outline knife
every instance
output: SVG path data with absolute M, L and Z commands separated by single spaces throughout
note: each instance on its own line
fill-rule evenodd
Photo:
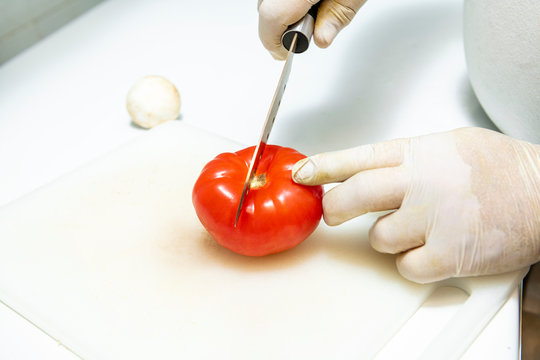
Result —
M 242 211 L 242 207 L 250 188 L 250 184 L 255 174 L 266 145 L 276 117 L 290 73 L 292 66 L 293 55 L 296 53 L 301 53 L 307 50 L 313 33 L 318 4 L 315 4 L 303 18 L 288 28 L 282 36 L 281 41 L 283 45 L 288 51 L 287 57 L 264 124 L 259 141 L 255 149 L 251 163 L 245 180 L 236 215 L 234 227 L 236 227 L 239 218 Z

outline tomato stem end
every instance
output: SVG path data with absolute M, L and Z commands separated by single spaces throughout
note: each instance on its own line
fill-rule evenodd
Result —
M 265 173 L 254 176 L 253 179 L 251 181 L 250 185 L 250 189 L 257 189 L 263 187 L 266 183 L 267 182 L 266 175 Z

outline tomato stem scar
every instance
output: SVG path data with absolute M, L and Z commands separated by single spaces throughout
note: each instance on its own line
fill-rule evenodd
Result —
M 266 183 L 267 182 L 265 173 L 257 175 L 251 180 L 250 186 L 250 189 L 257 189 L 263 187 Z

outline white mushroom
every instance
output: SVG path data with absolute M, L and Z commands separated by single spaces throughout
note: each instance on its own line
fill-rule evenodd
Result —
M 126 103 L 127 109 L 133 121 L 140 126 L 146 128 L 151 128 L 169 120 L 176 119 L 179 114 L 181 102 L 180 101 L 180 96 L 177 89 L 171 82 L 164 78 L 159 76 L 146 76 L 139 80 L 132 86 L 127 95 L 127 101 Z

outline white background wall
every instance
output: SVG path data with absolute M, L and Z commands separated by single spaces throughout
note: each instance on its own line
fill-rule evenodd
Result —
M 103 0 L 0 0 L 0 64 L 6 61 L 33 44 L 57 29 L 93 6 Z

